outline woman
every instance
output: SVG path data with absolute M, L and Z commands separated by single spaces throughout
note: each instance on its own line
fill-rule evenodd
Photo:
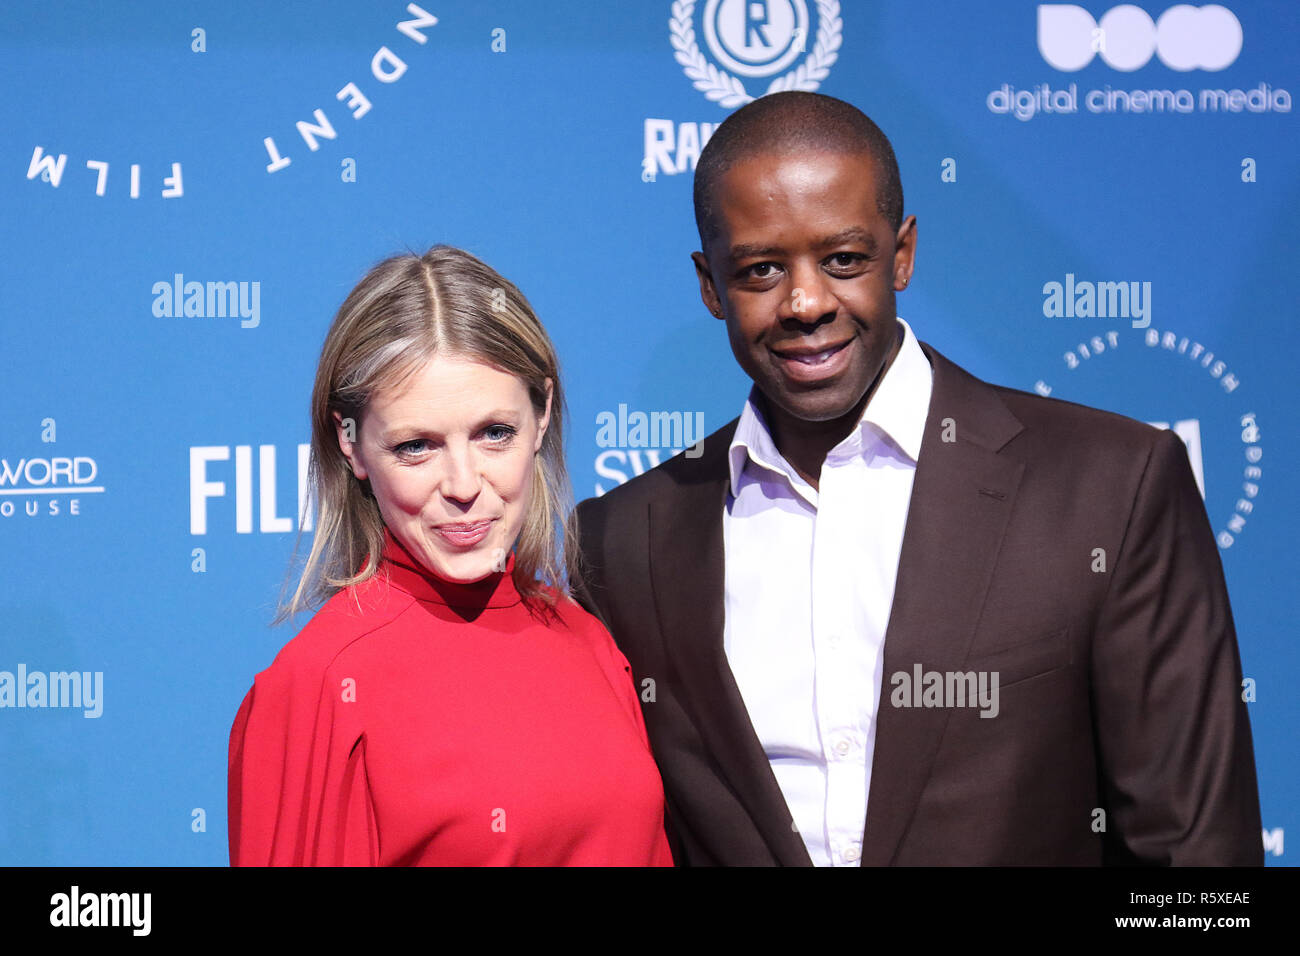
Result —
M 630 669 L 603 626 L 566 595 L 575 552 L 561 437 L 563 399 L 553 345 L 520 291 L 489 267 L 464 251 L 438 245 L 423 256 L 399 255 L 378 264 L 346 298 L 325 340 L 312 396 L 312 478 L 318 512 L 314 541 L 297 589 L 277 620 L 324 602 L 306 626 L 256 678 L 234 721 L 229 750 L 229 835 L 231 865 L 672 865 L 663 827 L 663 788 L 649 750 Z

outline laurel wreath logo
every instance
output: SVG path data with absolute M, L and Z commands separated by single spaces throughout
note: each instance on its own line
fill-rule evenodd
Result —
M 754 100 L 741 81 L 707 60 L 697 45 L 692 20 L 696 0 L 674 0 L 670 22 L 670 38 L 677 62 L 683 66 L 686 75 L 707 98 L 725 108 L 741 106 Z M 819 23 L 813 50 L 797 68 L 772 81 L 763 95 L 790 90 L 816 91 L 837 59 L 842 40 L 842 25 L 839 0 L 816 0 Z

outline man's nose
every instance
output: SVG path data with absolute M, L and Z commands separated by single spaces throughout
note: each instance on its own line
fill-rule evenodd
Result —
M 791 287 L 781 317 L 803 323 L 814 323 L 835 310 L 835 302 L 827 284 L 827 278 L 818 264 L 795 264 L 791 271 Z

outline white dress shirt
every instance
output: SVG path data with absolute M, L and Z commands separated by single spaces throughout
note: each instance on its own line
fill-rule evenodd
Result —
M 725 653 L 755 730 L 813 862 L 817 865 L 859 865 L 881 693 L 884 643 L 911 494 L 932 387 L 932 370 L 911 329 L 899 318 L 903 344 L 852 432 L 826 455 L 816 490 L 804 481 L 777 450 L 752 389 L 729 449 L 730 485 L 723 522 L 725 557 Z

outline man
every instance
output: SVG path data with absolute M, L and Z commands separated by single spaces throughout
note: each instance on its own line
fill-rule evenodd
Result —
M 875 124 L 848 103 L 795 91 L 760 98 L 726 119 L 707 145 L 695 171 L 695 205 L 702 250 L 693 254 L 704 305 L 725 322 L 732 352 L 755 384 L 740 416 L 704 440 L 700 457 L 679 456 L 578 509 L 588 606 L 602 617 L 633 667 L 651 743 L 665 781 L 670 838 L 679 865 L 1262 864 L 1257 785 L 1236 640 L 1218 554 L 1184 449 L 1177 436 L 1117 415 L 983 383 L 947 360 L 896 317 L 895 296 L 912 277 L 917 238 L 916 217 L 905 218 L 893 149 Z

